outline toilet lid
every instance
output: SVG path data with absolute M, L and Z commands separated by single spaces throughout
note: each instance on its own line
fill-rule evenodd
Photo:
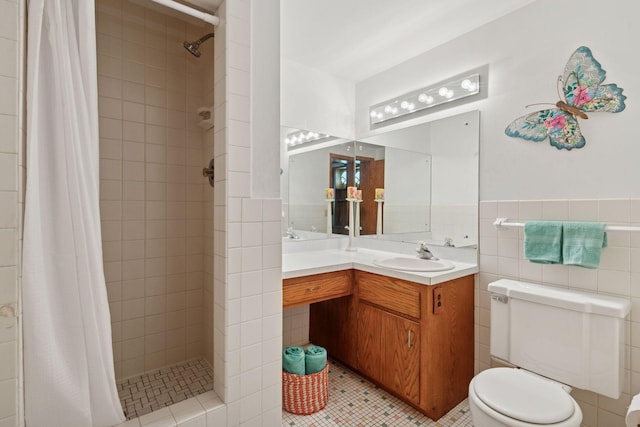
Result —
M 534 424 L 550 424 L 564 421 L 574 413 L 574 404 L 568 393 L 561 388 L 560 384 L 540 378 L 520 369 L 508 368 L 494 368 L 483 371 L 474 378 L 474 390 L 480 400 L 494 410 L 508 417 Z

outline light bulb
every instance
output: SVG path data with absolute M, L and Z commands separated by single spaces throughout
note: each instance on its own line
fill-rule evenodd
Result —
M 448 90 L 445 96 L 446 96 L 447 99 L 451 99 L 454 95 L 454 92 L 452 90 Z
M 424 103 L 428 102 L 427 101 L 428 97 L 425 93 L 421 93 L 418 97 L 418 101 Z
M 407 109 L 410 110 L 414 110 L 415 108 L 415 104 L 413 103 L 409 103 Z
M 432 104 L 434 102 L 434 98 L 431 96 L 427 96 L 426 101 L 424 101 L 428 104 Z
M 391 114 L 396 114 L 398 113 L 398 109 L 394 107 L 393 109 L 392 107 Z
M 461 82 L 461 87 L 468 90 L 469 89 L 471 85 L 471 81 L 468 79 L 466 79 Z
M 438 92 L 440 96 L 446 97 L 445 96 L 447 95 L 448 91 L 449 90 L 445 87 L 441 87 Z
M 403 109 L 408 109 L 409 105 L 410 104 L 406 101 L 403 101 L 400 106 Z
M 377 112 L 372 110 L 370 113 L 370 117 L 372 118 L 376 118 L 378 114 Z
M 387 113 L 391 113 L 393 109 L 390 105 L 388 105 L 384 107 L 384 112 Z

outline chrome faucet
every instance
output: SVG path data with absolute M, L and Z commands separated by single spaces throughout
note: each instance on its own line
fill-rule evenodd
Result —
M 444 246 L 449 247 L 455 247 L 455 245 L 452 238 L 448 237 L 444 238 Z
M 290 227 L 287 229 L 286 236 L 290 239 L 300 239 L 299 235 L 293 230 L 294 229 Z
M 420 241 L 418 242 L 418 246 L 416 249 L 419 258 L 430 260 L 438 260 L 438 258 L 434 256 L 430 250 L 429 250 L 424 241 Z

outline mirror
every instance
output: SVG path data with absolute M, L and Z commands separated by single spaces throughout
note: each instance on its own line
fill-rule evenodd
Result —
M 360 237 L 411 242 L 425 240 L 431 244 L 461 247 L 477 245 L 479 121 L 479 111 L 473 111 L 443 119 L 389 131 L 355 141 L 336 139 L 328 143 L 287 151 L 283 157 L 283 175 L 282 190 L 286 228 L 292 228 L 301 238 L 327 238 L 327 207 L 331 205 L 333 220 L 332 235 L 348 234 L 349 204 L 346 200 L 346 187 L 355 186 L 362 190 L 362 201 L 355 211 L 360 215 Z M 378 204 L 374 200 L 375 188 L 384 188 L 384 202 L 382 206 L 382 234 L 375 235 Z M 330 205 L 324 201 L 324 190 L 329 187 L 334 188 L 336 201 Z

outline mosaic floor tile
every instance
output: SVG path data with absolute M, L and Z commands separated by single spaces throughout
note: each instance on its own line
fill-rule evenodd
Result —
M 283 411 L 283 427 L 295 427 L 345 426 L 364 427 L 374 426 L 381 427 L 472 427 L 469 405 L 466 399 L 437 421 L 433 421 L 403 402 L 364 379 L 343 365 L 332 360 L 329 372 L 329 400 L 327 406 L 322 410 L 310 415 L 304 416 L 296 415 Z
M 118 392 L 123 409 L 128 420 L 141 416 L 166 406 L 174 404 L 213 389 L 213 372 L 207 363 L 202 359 L 189 361 L 121 381 L 117 383 Z

